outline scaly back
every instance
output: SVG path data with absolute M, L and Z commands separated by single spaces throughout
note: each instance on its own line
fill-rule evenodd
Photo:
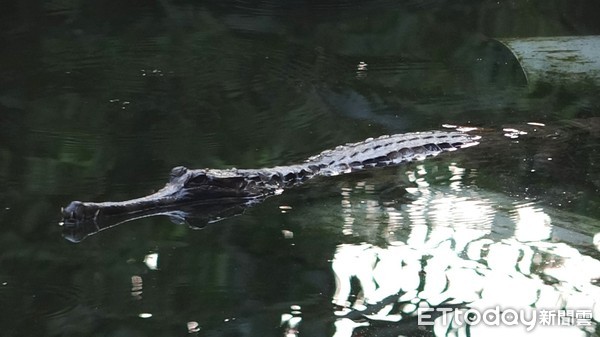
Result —
M 401 163 L 416 160 L 421 160 L 431 156 L 435 156 L 442 152 L 453 151 L 459 148 L 466 147 L 478 144 L 479 136 L 472 136 L 461 132 L 432 131 L 383 136 L 375 139 L 371 138 L 361 142 L 342 145 L 309 158 L 306 163 L 310 165 L 319 167 L 318 175 L 332 176 L 373 167 L 382 167 L 401 164 Z

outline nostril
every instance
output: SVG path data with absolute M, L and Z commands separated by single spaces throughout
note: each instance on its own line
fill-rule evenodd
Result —
M 85 213 L 86 207 L 83 202 L 77 201 L 73 201 L 67 206 L 61 209 L 63 217 L 66 220 L 80 220 L 85 219 Z

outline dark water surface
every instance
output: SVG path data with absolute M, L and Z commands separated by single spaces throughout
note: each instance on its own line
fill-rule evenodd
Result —
M 0 6 L 0 268 L 0 327 L 2 336 L 438 336 L 466 333 L 456 327 L 417 326 L 415 307 L 449 304 L 465 309 L 485 307 L 579 309 L 590 310 L 590 326 L 536 327 L 538 335 L 597 335 L 600 316 L 600 105 L 597 86 L 528 85 L 516 61 L 492 37 L 600 35 L 597 1 L 232 1 L 5 1 Z M 72 200 L 123 200 L 145 195 L 163 186 L 172 167 L 253 168 L 294 163 L 330 147 L 384 134 L 440 129 L 444 123 L 484 128 L 482 145 L 413 165 L 312 181 L 199 231 L 161 216 L 132 221 L 91 236 L 77 244 L 64 240 L 60 225 L 60 208 Z M 528 133 L 515 139 L 504 136 L 506 126 Z M 480 325 L 470 335 L 492 335 Z

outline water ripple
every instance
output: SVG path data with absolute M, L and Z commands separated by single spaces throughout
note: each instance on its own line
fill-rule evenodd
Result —
M 82 297 L 80 289 L 71 284 L 67 287 L 60 285 L 45 285 L 34 290 L 32 295 L 34 304 L 32 309 L 35 316 L 52 317 L 63 316 L 77 306 Z
M 67 286 L 55 284 L 32 284 L 13 277 L 0 277 L 0 303 L 12 303 L 12 310 L 19 308 L 19 312 L 35 319 L 44 318 L 59 317 L 64 316 L 75 308 L 82 301 L 82 292 L 80 288 L 72 284 Z M 4 315 L 11 314 L 8 310 Z M 5 307 L 2 309 L 10 309 Z

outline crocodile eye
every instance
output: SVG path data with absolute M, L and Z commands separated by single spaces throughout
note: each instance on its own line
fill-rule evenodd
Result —
M 207 176 L 207 172 L 204 170 L 192 170 L 191 172 L 190 170 L 189 178 L 187 178 L 185 183 L 186 185 L 195 184 L 205 184 L 208 178 Z
M 173 180 L 180 177 L 184 175 L 188 170 L 186 167 L 182 166 L 177 166 L 172 169 L 170 173 L 170 180 Z

